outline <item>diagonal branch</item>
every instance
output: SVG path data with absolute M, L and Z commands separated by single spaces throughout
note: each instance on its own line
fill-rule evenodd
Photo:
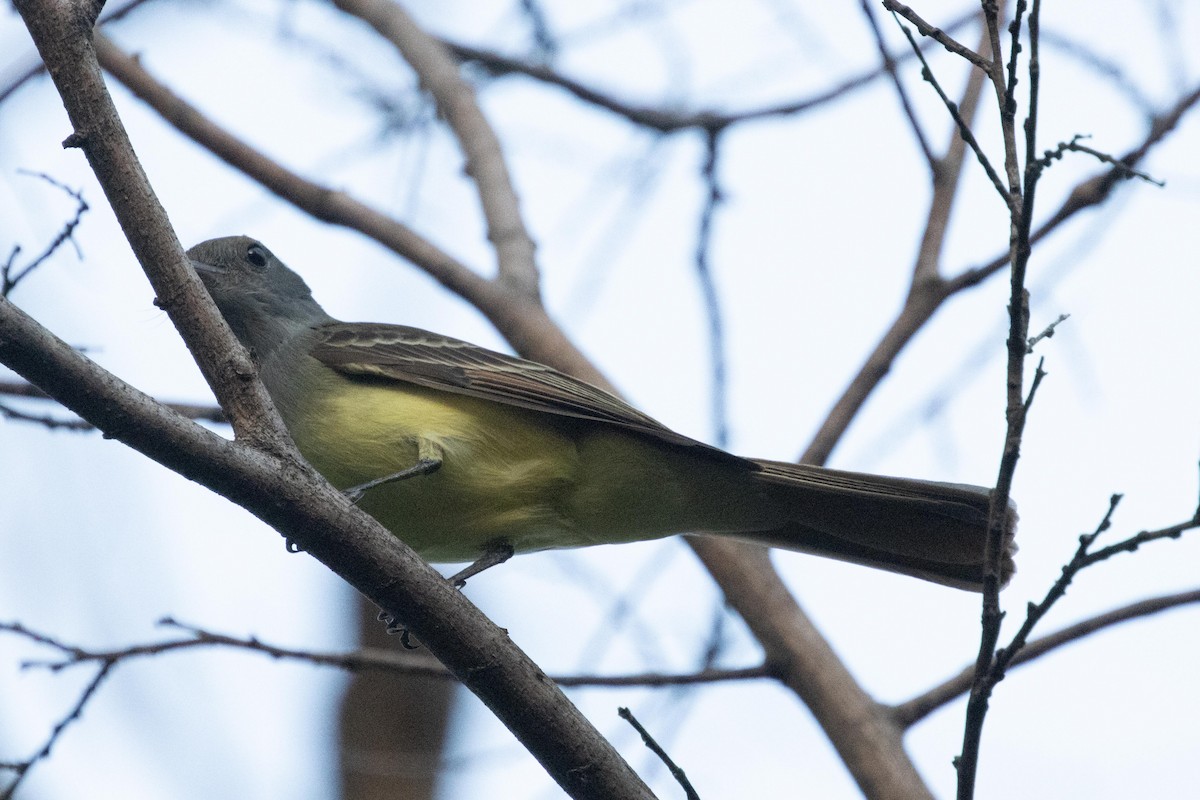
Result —
M 538 295 L 538 272 L 534 257 L 535 246 L 522 220 L 518 201 L 498 139 L 476 102 L 473 90 L 460 76 L 458 64 L 443 45 L 424 31 L 398 4 L 389 0 L 334 0 L 338 8 L 366 22 L 398 49 L 417 74 L 421 83 L 433 96 L 440 112 L 456 135 L 466 159 L 466 171 L 477 183 L 484 216 L 488 224 L 488 237 L 497 251 L 500 279 L 515 293 L 536 301 Z
M 96 33 L 96 46 L 101 65 L 181 132 L 280 197 L 318 219 L 361 232 L 422 269 L 450 290 L 475 305 L 523 356 L 545 363 L 600 386 L 610 385 L 554 323 L 535 299 L 515 297 L 500 284 L 483 277 L 407 226 L 348 195 L 295 174 L 219 126 L 152 77 L 137 60 L 122 52 L 102 34 Z
M 636 105 L 555 71 L 539 63 L 533 63 L 462 43 L 440 39 L 459 59 L 476 63 L 495 75 L 522 75 L 550 86 L 561 88 L 582 102 L 610 112 L 634 124 L 664 133 L 672 133 L 684 130 L 722 128 L 743 122 L 756 121 L 803 113 L 840 99 L 849 93 L 863 89 L 884 73 L 883 67 L 861 72 L 813 95 L 775 104 L 733 112 L 710 110 L 680 111 L 659 106 Z M 950 32 L 959 30 L 978 18 L 978 12 L 970 12 L 950 22 L 944 30 Z M 897 65 L 913 57 L 910 50 L 888 55 Z
M 972 50 L 951 37 L 945 31 L 930 24 L 920 17 L 912 8 L 893 0 L 883 0 L 883 5 L 885 9 L 904 18 L 914 25 L 922 36 L 930 38 L 940 44 L 948 51 L 965 59 L 975 66 L 987 72 L 991 69 L 993 61 Z M 999 52 L 998 48 L 992 48 L 992 54 Z
M 1063 646 L 1126 621 L 1145 617 L 1182 606 L 1200 603 L 1200 589 L 1141 600 L 1104 613 L 1066 627 L 1056 632 L 1030 641 L 1009 662 L 1009 668 L 1026 664 Z M 967 667 L 954 677 L 912 699 L 893 707 L 891 713 L 899 725 L 908 728 L 970 690 L 975 674 L 973 667 Z
M 4 299 L 0 297 L 0 361 L 112 437 L 240 504 L 312 554 L 413 631 L 514 733 L 567 793 L 578 798 L 651 797 L 651 792 L 555 685 L 545 680 L 537 666 L 442 577 L 293 454 L 287 437 L 249 436 L 232 443 L 175 414 L 82 356 Z M 282 429 L 242 349 L 220 350 L 215 345 L 234 341 L 188 264 L 136 158 L 104 86 L 89 37 L 95 19 L 85 17 L 84 6 L 52 0 L 20 0 L 18 7 L 62 96 L 75 129 L 68 142 L 82 145 L 116 214 L 162 300 L 235 423 L 255 431 L 263 418 L 268 435 Z
M 903 111 L 920 149 L 931 171 L 935 171 L 937 167 L 937 159 L 916 114 L 914 106 L 899 76 L 896 60 L 889 53 L 882 31 L 876 18 L 872 6 L 873 0 L 860 0 L 861 10 L 871 30 L 880 57 L 883 71 L 887 74 L 895 89 Z M 919 46 L 911 51 L 916 55 L 920 54 Z

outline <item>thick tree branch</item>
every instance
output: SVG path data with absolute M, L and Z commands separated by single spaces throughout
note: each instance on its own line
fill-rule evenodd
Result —
M 386 611 L 403 621 L 419 639 L 503 721 L 573 798 L 651 797 L 648 789 L 550 680 L 516 646 L 434 570 L 307 466 L 221 437 L 177 415 L 105 371 L 47 332 L 7 301 L 0 298 L 0 360 L 104 432 L 175 471 L 240 504 L 313 555 Z
M 156 303 L 165 310 L 195 356 L 202 373 L 227 412 L 238 435 L 276 454 L 294 454 L 294 449 L 261 384 L 244 378 L 254 372 L 248 357 L 219 316 L 210 298 L 193 272 L 143 172 L 104 85 L 89 36 L 98 7 L 82 3 L 55 3 L 32 0 L 17 5 L 63 100 L 74 130 L 63 145 L 82 149 L 98 179 L 137 258 L 145 270 L 157 295 Z
M 569 795 L 588 798 L 651 797 L 647 787 L 562 694 L 510 640 L 424 562 L 291 453 L 285 433 L 278 448 L 274 425 L 267 423 L 267 435 L 251 435 L 232 443 L 175 414 L 95 365 L 6 301 L 0 298 L 0 360 L 107 434 L 236 502 L 282 532 L 400 620 L 502 719 Z M 46 0 L 23 0 L 18 5 L 69 112 L 76 131 L 67 142 L 82 144 L 116 213 L 158 293 L 238 427 L 255 433 L 269 403 L 243 350 L 219 346 L 233 341 L 188 264 L 135 157 L 105 90 L 89 39 L 94 19 L 84 15 L 84 6 Z
M 773 663 L 806 664 L 794 631 L 805 628 L 809 641 L 821 638 L 794 602 L 775 602 L 768 610 L 727 582 L 755 573 L 754 584 L 777 595 L 787 595 L 787 589 L 766 558 L 758 559 L 751 548 L 744 549 L 695 538 L 691 543 L 741 615 L 772 642 L 767 659 Z M 611 386 L 570 346 L 570 353 L 578 358 L 563 358 L 560 343 L 570 344 L 537 303 L 506 302 L 507 292 L 463 267 L 457 274 L 469 273 L 468 280 L 445 284 L 475 304 L 495 324 L 520 354 L 555 366 L 604 387 Z M 839 738 L 861 785 L 873 787 L 873 797 L 921 797 L 928 793 L 918 775 L 904 757 L 898 737 L 883 718 L 877 719 L 876 736 L 855 737 L 857 727 L 843 725 L 834 701 L 823 699 L 823 720 L 828 734 Z M 233 149 L 227 145 L 233 139 L 151 79 L 132 58 L 119 58 L 115 48 L 107 47 L 100 50 L 105 66 L 188 135 L 208 147 L 211 142 L 222 149 L 217 154 L 258 180 L 291 181 L 295 178 L 272 163 L 268 170 L 261 169 L 263 157 L 238 141 Z M 375 230 L 388 234 L 396 223 L 372 211 L 370 231 L 356 217 L 362 206 L 356 204 L 350 216 L 325 215 L 320 218 L 345 224 L 374 236 Z M 322 194 L 279 192 L 280 196 L 308 210 L 311 200 L 320 198 Z M 833 662 L 838 661 L 826 644 L 821 654 Z M 426 257 L 417 265 L 437 264 L 439 259 Z M 821 669 L 828 674 L 844 674 L 844 666 L 837 670 Z M 790 685 L 794 688 L 802 683 L 794 672 Z M 864 694 L 860 712 L 871 702 Z
M 104 68 L 185 135 L 298 208 L 320 220 L 359 231 L 401 256 L 477 307 L 521 355 L 545 363 L 600 386 L 611 385 L 562 332 L 535 298 L 510 292 L 503 284 L 483 277 L 399 221 L 347 195 L 298 176 L 217 125 L 152 77 L 136 59 L 123 53 L 101 34 L 97 34 L 97 52 Z
M 765 651 L 767 666 L 782 682 L 801 697 L 831 741 L 865 797 L 875 800 L 916 800 L 933 797 L 902 748 L 902 731 L 888 714 L 865 692 L 794 598 L 769 562 L 769 553 L 765 548 L 723 539 L 689 537 L 689 542 L 723 589 L 727 602 L 741 614 Z

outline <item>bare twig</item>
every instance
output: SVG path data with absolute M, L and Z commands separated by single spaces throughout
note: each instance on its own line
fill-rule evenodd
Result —
M 399 4 L 388 0 L 334 0 L 338 8 L 366 22 L 397 48 L 416 73 L 421 83 L 432 95 L 440 112 L 454 133 L 466 158 L 466 173 L 476 181 L 490 240 L 497 252 L 499 278 L 512 293 L 534 301 L 538 299 L 538 273 L 534 256 L 535 247 L 521 217 L 519 204 L 498 139 L 479 108 L 472 89 L 461 77 L 457 64 L 443 45 L 424 31 Z
M 1013 637 L 1009 645 L 997 651 L 991 661 L 986 674 L 977 676 L 975 686 L 994 685 L 1004 678 L 1006 668 L 1016 654 L 1024 647 L 1029 634 L 1037 623 L 1064 594 L 1079 571 L 1095 561 L 1089 558 L 1090 547 L 1100 535 L 1111 527 L 1111 519 L 1123 495 L 1115 494 L 1110 497 L 1109 507 L 1094 532 L 1080 536 L 1076 552 L 1072 558 L 1063 568 L 1060 575 L 1041 602 L 1028 604 L 1026 618 Z M 1122 551 L 1114 548 L 1105 558 Z M 1172 532 L 1174 537 L 1180 536 L 1181 530 Z M 1140 537 L 1132 537 L 1125 542 L 1132 542 Z M 1196 523 L 1192 520 L 1186 524 L 1190 527 Z M 1138 542 L 1127 549 L 1136 549 Z
M 10 800 L 32 768 L 39 762 L 47 758 L 55 745 L 69 726 L 80 718 L 84 709 L 104 680 L 109 674 L 115 662 L 102 662 L 96 673 L 84 688 L 73 706 L 55 725 L 38 751 L 25 761 L 0 764 L 0 769 L 16 773 L 13 782 L 0 793 L 0 800 Z
M 210 404 L 197 404 L 177 402 L 159 401 L 162 405 L 189 419 L 219 423 L 229 422 L 220 407 Z M 94 430 L 93 426 L 84 420 L 59 420 L 43 416 L 26 414 L 10 408 L 11 418 L 34 423 L 44 424 L 51 428 L 60 428 L 76 430 Z M 0 380 L 0 396 L 9 396 L 53 401 L 53 398 L 32 384 L 13 381 Z
M 40 178 L 70 196 L 77 202 L 72 218 L 68 220 L 39 256 L 22 268 L 16 269 L 15 260 L 20 251 L 19 246 L 14 248 L 5 264 L 0 265 L 0 296 L 9 296 L 18 284 L 54 254 L 65 242 L 70 241 L 75 245 L 76 253 L 79 254 L 79 248 L 72 237 L 75 230 L 81 222 L 83 214 L 90 209 L 82 194 L 82 190 L 73 189 L 44 173 L 20 171 L 24 174 Z
M 1119 159 L 1120 164 L 1082 181 L 1073 188 L 1058 209 L 1030 235 L 1030 243 L 1035 244 L 1085 209 L 1103 204 L 1110 198 L 1114 189 L 1128 174 L 1130 168 L 1141 162 L 1150 151 L 1176 129 L 1183 117 L 1200 103 L 1200 84 L 1177 99 L 1171 108 L 1154 119 L 1142 142 Z M 947 291 L 951 293 L 978 283 L 1008 266 L 1010 253 L 1005 253 L 982 265 L 967 269 L 947 281 Z
M 963 58 L 986 72 L 991 71 L 992 61 L 958 42 L 941 29 L 934 26 L 925 21 L 911 8 L 894 0 L 884 0 L 883 5 L 885 9 L 907 20 L 913 24 L 921 35 L 929 38 L 941 44 L 946 50 Z M 993 54 L 999 52 L 999 48 L 993 48 Z
M 961 753 L 954 761 L 958 776 L 957 800 L 970 800 L 974 795 L 982 731 L 992 691 L 1003 675 L 1002 671 L 989 681 L 1004 613 L 999 602 L 1000 569 L 1009 500 L 1029 408 L 1044 373 L 1039 366 L 1028 396 L 1023 393 L 1024 368 L 1028 347 L 1029 309 L 1025 278 L 1032 247 L 1030 238 L 1036 186 L 1041 172 L 1034 166 L 1036 141 L 1039 81 L 1038 43 L 1039 1 L 1035 0 L 1029 18 L 1029 109 L 1025 124 L 1025 168 L 1023 178 L 1019 170 L 1016 143 L 1015 75 L 1005 81 L 999 42 L 999 16 L 997 7 L 985 5 L 985 21 L 992 44 L 993 64 L 990 73 L 997 96 L 1009 183 L 1010 231 L 1010 260 L 1009 333 L 1007 341 L 1006 411 L 1007 427 L 996 487 L 993 492 L 985 559 L 980 641 L 974 678 L 967 704 Z M 1016 71 L 1020 21 L 1026 0 L 1019 0 L 1011 30 L 1013 51 L 1008 70 Z
M 1070 584 L 1082 570 L 1120 553 L 1133 552 L 1148 542 L 1179 538 L 1184 532 L 1200 528 L 1200 507 L 1189 520 L 1157 530 L 1142 532 L 1094 552 L 1090 549 L 1099 536 L 1111 527 L 1112 517 L 1122 497 L 1115 493 L 1110 499 L 1109 507 L 1094 532 L 1080 536 L 1078 549 L 1040 603 L 1029 603 L 1025 619 L 1007 646 L 996 651 L 984 674 L 980 674 L 977 667 L 969 670 L 972 694 L 982 685 L 986 693 L 1005 677 L 1006 670 L 1014 664 L 1029 660 L 1055 647 L 1109 625 L 1183 604 L 1200 601 L 1200 592 L 1191 592 L 1143 601 L 1078 624 L 1030 645 L 1027 638 L 1036 625 L 1065 594 Z M 948 692 L 960 693 L 958 680 L 966 680 L 961 676 L 906 705 L 909 709 L 898 712 L 901 720 L 918 718 L 949 699 Z
M 706 157 L 701 172 L 707 190 L 705 201 L 700 216 L 695 259 L 696 270 L 708 319 L 710 356 L 712 364 L 712 417 L 715 444 L 720 447 L 728 447 L 727 381 L 723 321 L 718 293 L 710 262 L 714 218 L 722 197 L 718 176 L 718 165 L 721 129 L 709 129 L 706 138 Z
M 1079 152 L 1091 155 L 1099 161 L 1112 165 L 1127 178 L 1138 178 L 1146 182 L 1161 188 L 1165 186 L 1165 182 L 1154 178 L 1144 172 L 1134 169 L 1129 165 L 1109 154 L 1079 143 L 1090 136 L 1077 133 L 1070 141 L 1062 142 L 1052 150 L 1048 150 L 1035 163 L 1038 169 L 1044 169 L 1048 167 L 1055 161 L 1061 159 L 1066 152 Z
M 1031 354 L 1038 343 L 1044 339 L 1053 337 L 1059 325 L 1069 319 L 1070 314 L 1060 314 L 1055 320 L 1050 323 L 1038 334 L 1032 337 L 1027 340 L 1027 353 Z M 1039 372 L 1041 366 L 1039 363 Z
M 646 729 L 641 724 L 627 707 L 620 707 L 618 711 L 619 716 L 628 722 L 640 735 L 644 743 L 664 764 L 683 789 L 688 800 L 700 800 L 699 796 L 687 778 L 685 773 L 673 760 Z
M 897 19 L 897 23 L 903 32 L 921 63 L 923 79 L 931 85 L 947 109 L 958 128 L 959 134 L 971 149 L 1002 200 L 1013 211 L 1016 201 L 1010 190 L 1004 184 L 974 135 L 967 120 L 962 115 L 957 104 L 950 100 L 935 77 L 931 68 L 921 52 L 912 32 Z
M 860 6 L 871 30 L 879 52 L 883 71 L 888 75 L 895 89 L 903 111 L 921 151 L 932 172 L 936 170 L 938 161 L 918 119 L 913 105 L 898 73 L 897 63 L 888 50 L 884 38 L 873 9 L 873 0 L 860 0 Z
M 1029 641 L 1014 654 L 1008 665 L 1009 669 L 1026 664 L 1065 645 L 1124 622 L 1148 616 L 1185 605 L 1200 604 L 1200 589 L 1162 596 L 1136 602 L 1090 618 L 1066 627 L 1054 633 Z M 974 667 L 967 667 L 954 677 L 914 698 L 893 707 L 891 711 L 899 725 L 908 728 L 969 690 L 974 679 Z
M 56 659 L 27 660 L 22 668 L 40 668 L 58 671 L 79 665 L 110 662 L 115 665 L 128 660 L 202 648 L 224 647 L 258 653 L 277 659 L 293 660 L 353 672 L 372 671 L 440 678 L 452 680 L 456 677 L 424 650 L 399 650 L 368 648 L 338 653 L 284 647 L 265 642 L 256 637 L 244 638 L 215 632 L 165 618 L 158 624 L 185 632 L 186 637 L 100 650 L 68 644 L 57 638 L 31 629 L 18 623 L 0 623 L 0 632 L 11 633 L 58 651 Z M 570 674 L 548 676 L 558 685 L 571 688 L 610 688 L 688 686 L 770 678 L 774 675 L 766 664 L 753 667 L 721 669 L 713 668 L 681 673 L 646 672 L 621 675 Z
M 728 113 L 714 110 L 678 111 L 655 106 L 640 106 L 632 104 L 546 67 L 477 47 L 442 39 L 443 44 L 462 60 L 474 62 L 496 75 L 521 75 L 565 90 L 584 103 L 606 110 L 635 124 L 665 133 L 671 133 L 688 129 L 707 129 L 726 127 L 740 123 L 799 114 L 840 99 L 850 93 L 864 88 L 885 73 L 882 67 L 864 71 L 813 95 L 777 104 Z M 949 23 L 944 30 L 950 32 L 962 29 L 978 18 L 978 12 L 971 12 Z M 895 63 L 902 63 L 912 57 L 911 52 L 903 51 L 890 56 Z

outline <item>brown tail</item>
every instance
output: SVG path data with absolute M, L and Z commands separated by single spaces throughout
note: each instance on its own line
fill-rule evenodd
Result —
M 776 529 L 744 534 L 744 538 L 785 549 L 812 553 L 905 574 L 964 590 L 981 591 L 983 587 L 983 565 L 991 490 L 981 487 L 869 475 L 773 461 L 756 461 L 762 470 L 756 475 L 792 521 Z M 1006 584 L 1015 570 L 1013 559 L 1016 548 L 1013 539 L 1017 517 L 1015 507 L 1010 504 L 1006 520 L 1001 568 L 1001 585 Z

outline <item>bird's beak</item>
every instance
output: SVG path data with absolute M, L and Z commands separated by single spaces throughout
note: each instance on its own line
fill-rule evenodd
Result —
M 211 274 L 219 274 L 223 272 L 223 269 L 217 266 L 193 259 L 191 259 L 191 263 L 194 270 L 202 276 L 206 273 Z

